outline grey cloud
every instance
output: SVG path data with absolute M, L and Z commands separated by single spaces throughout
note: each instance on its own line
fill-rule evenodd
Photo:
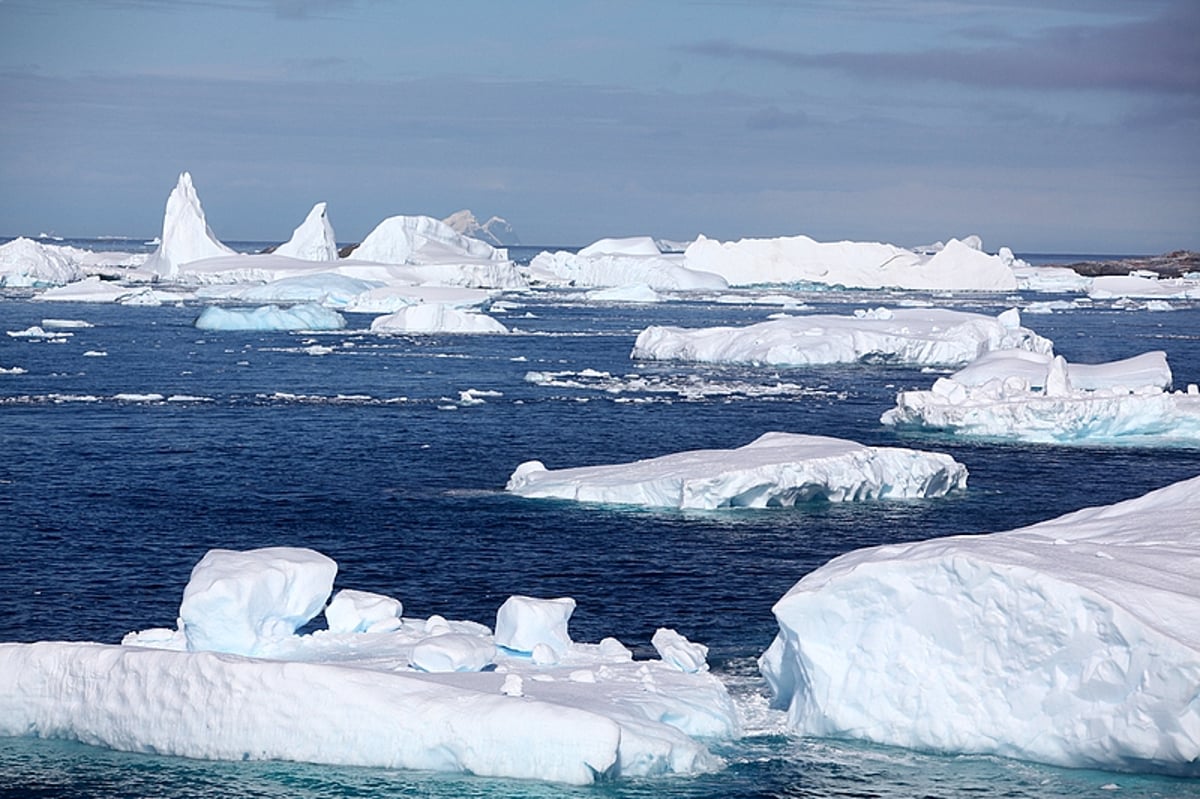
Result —
M 729 41 L 707 41 L 686 48 L 692 52 L 714 58 L 748 61 L 802 69 L 832 69 L 863 78 L 891 80 L 934 80 L 979 87 L 1048 90 L 1107 90 L 1200 96 L 1200 47 L 1195 46 L 1200 33 L 1200 4 L 1184 1 L 1155 19 L 1106 26 L 1094 25 L 1051 28 L 1033 37 L 1007 42 L 997 41 L 998 33 L 991 33 L 992 46 L 907 52 L 848 52 L 810 53 L 752 46 Z

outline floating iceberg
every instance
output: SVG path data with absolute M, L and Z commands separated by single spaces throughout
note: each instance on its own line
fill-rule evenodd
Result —
M 642 284 L 659 291 L 724 290 L 728 283 L 718 275 L 690 268 L 681 256 L 662 254 L 651 237 L 633 237 L 621 239 L 602 239 L 574 253 L 563 251 L 541 253 L 532 260 L 528 270 L 531 278 L 544 283 L 585 287 L 616 287 L 634 284 Z
M 305 260 L 318 261 L 336 261 L 338 256 L 335 236 L 327 215 L 326 203 L 322 202 L 315 204 L 304 221 L 294 231 L 290 239 L 275 249 L 274 254 Z
M 85 275 L 80 266 L 60 252 L 58 248 L 50 246 L 22 237 L 0 245 L 0 287 L 22 287 L 59 286 L 82 279 Z
M 959 365 L 969 363 L 983 353 L 998 349 L 1026 349 L 1037 352 L 1051 352 L 1052 342 L 1021 326 L 1019 313 L 1013 308 L 995 317 L 944 309 L 925 308 L 857 310 L 854 316 L 816 315 L 777 318 L 743 328 L 721 327 L 695 329 L 654 326 L 644 329 L 637 337 L 631 356 L 636 359 L 788 365 L 805 365 L 875 361 L 921 365 Z
M 937 380 L 929 390 L 899 392 L 896 407 L 882 414 L 882 423 L 902 427 L 948 430 L 960 435 L 1011 439 L 1047 443 L 1200 443 L 1200 395 L 1190 386 L 1188 394 L 1169 391 L 1173 379 L 1163 351 L 1150 352 L 1125 360 L 1103 364 L 1069 364 L 1060 356 L 1015 351 L 990 353 L 955 374 Z
M 646 284 L 633 284 L 605 289 L 600 289 L 587 292 L 586 297 L 589 301 L 627 303 L 657 303 L 663 301 L 663 297 Z
M 219 241 L 209 227 L 197 193 L 188 172 L 183 172 L 167 200 L 160 243 L 158 247 L 144 263 L 144 269 L 164 278 L 172 279 L 178 276 L 180 266 L 198 260 L 234 254 L 234 251 Z
M 630 650 L 611 637 L 598 644 L 572 643 L 566 626 L 574 601 L 515 597 L 497 617 L 497 634 L 545 648 L 548 634 L 557 647 L 551 662 L 500 647 L 488 628 L 475 622 L 400 618 L 400 601 L 378 594 L 341 590 L 325 611 L 331 627 L 301 636 L 293 630 L 319 612 L 328 598 L 337 564 L 310 549 L 275 548 L 245 552 L 213 551 L 198 564 L 185 591 L 178 628 L 132 632 L 121 646 L 85 643 L 0 644 L 0 735 L 64 738 L 115 749 L 213 759 L 265 759 L 447 771 L 582 784 L 617 777 L 712 771 L 721 765 L 701 741 L 738 735 L 737 713 L 724 686 L 698 663 L 695 670 L 680 668 L 703 656 L 702 648 L 670 630 L 656 634 L 657 645 L 676 660 L 633 661 Z
M 773 432 L 737 449 L 688 451 L 625 464 L 547 470 L 540 461 L 524 462 L 512 473 L 505 490 L 526 497 L 704 510 L 728 507 L 786 507 L 809 501 L 850 501 L 941 496 L 966 486 L 967 469 L 947 455 L 900 448 L 869 447 L 844 439 Z
M 343 308 L 353 303 L 361 296 L 381 286 L 380 282 L 359 279 L 334 272 L 319 272 L 311 274 L 280 278 L 265 284 L 251 286 L 224 293 L 224 298 L 241 302 L 287 303 L 310 302 L 329 307 Z
M 48 289 L 30 298 L 36 301 L 114 303 L 123 305 L 156 306 L 168 302 L 180 301 L 187 297 L 183 294 L 161 291 L 146 285 L 129 286 L 119 282 L 104 280 L 97 276 L 92 276 L 65 285 Z
M 311 331 L 343 329 L 346 325 L 345 319 L 338 313 L 313 303 L 307 303 L 287 308 L 271 305 L 250 309 L 240 309 L 211 306 L 203 310 L 195 323 L 197 328 L 210 330 Z
M 429 304 L 443 305 L 455 309 L 467 309 L 481 306 L 493 296 L 493 292 L 483 289 L 452 286 L 421 286 L 387 285 L 363 292 L 347 303 L 345 310 L 352 312 L 382 314 L 391 313 L 412 305 Z
M 924 290 L 1009 291 L 1018 287 L 1013 268 L 1015 260 L 1005 247 L 998 256 L 984 253 L 979 238 L 952 239 L 929 254 L 882 243 L 850 242 L 818 242 L 806 236 L 721 242 L 700 236 L 685 250 L 685 263 L 689 269 L 718 274 L 734 286 L 779 283 L 813 283 L 865 289 L 891 288 Z
M 436 333 L 502 334 L 509 332 L 505 326 L 486 314 L 460 310 L 445 304 L 424 303 L 405 307 L 393 313 L 378 317 L 371 324 L 371 331 L 379 333 L 431 334 Z
M 389 264 L 433 264 L 467 260 L 506 261 L 508 251 L 460 234 L 444 222 L 427 216 L 400 216 L 389 217 L 379 223 L 349 255 L 351 259 Z
M 1088 294 L 1094 299 L 1135 298 L 1158 299 L 1200 299 L 1200 280 L 1189 278 L 1174 278 L 1160 279 L 1156 276 L 1132 274 L 1127 276 L 1103 275 L 1093 278 Z
M 947 752 L 993 754 L 1073 767 L 1147 771 L 1200 777 L 1200 543 L 1200 477 L 1125 502 L 1081 511 L 1014 531 L 865 549 L 845 554 L 804 577 L 773 607 L 781 630 L 759 663 L 794 731 L 808 735 L 861 738 L 884 744 Z

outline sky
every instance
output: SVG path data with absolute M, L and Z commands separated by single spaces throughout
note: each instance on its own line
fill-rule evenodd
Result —
M 401 213 L 444 217 L 460 209 L 507 218 L 526 245 L 582 245 L 608 235 L 730 239 L 804 234 L 820 240 L 885 241 L 910 247 L 978 233 L 989 251 L 1147 254 L 1200 246 L 1200 1 L 1186 0 L 524 0 L 520 2 L 364 0 L 0 0 L 0 235 L 153 236 L 160 232 L 165 201 L 182 170 L 191 173 L 213 232 L 223 241 L 285 241 L 315 202 L 325 201 L 340 244 L 361 240 L 381 219 Z

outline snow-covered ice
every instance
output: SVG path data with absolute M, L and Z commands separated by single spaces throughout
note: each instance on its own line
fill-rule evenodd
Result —
M 853 316 L 831 315 L 811 315 L 777 318 L 745 327 L 687 328 L 652 326 L 638 334 L 631 356 L 636 359 L 784 365 L 805 365 L 875 361 L 921 365 L 962 365 L 991 350 L 1020 348 L 1038 352 L 1051 352 L 1051 342 L 1022 326 L 1019 313 L 1013 308 L 995 317 L 966 312 L 933 308 L 876 309 L 856 312 Z
M 343 329 L 346 325 L 345 319 L 338 313 L 314 303 L 306 303 L 287 308 L 271 305 L 245 309 L 210 306 L 203 310 L 195 323 L 196 328 L 210 330 L 310 331 Z
M 209 227 L 197 193 L 188 172 L 183 172 L 167 200 L 160 243 L 158 247 L 145 262 L 144 268 L 164 278 L 173 279 L 178 275 L 180 266 L 202 259 L 231 255 L 234 251 L 219 241 Z
M 1127 276 L 1098 276 L 1094 278 L 1088 291 L 1089 296 L 1094 299 L 1134 298 L 1157 299 L 1200 299 L 1200 279 L 1184 278 L 1160 278 L 1148 276 L 1132 274 Z
M 61 253 L 59 248 L 47 245 L 22 237 L 0 245 L 0 288 L 58 286 L 82 279 L 86 275 L 79 265 Z
M 326 202 L 315 204 L 301 225 L 294 230 L 289 240 L 275 249 L 275 254 L 304 260 L 319 261 L 337 261 L 338 254 L 335 236 L 327 214 Z
M 998 255 L 985 254 L 978 238 L 952 239 L 931 254 L 875 242 L 821 242 L 802 236 L 722 242 L 701 236 L 684 251 L 687 268 L 720 275 L 731 285 L 814 283 L 848 288 L 985 291 L 1008 291 L 1017 288 L 1012 254 L 1004 247 Z
M 1200 777 L 1200 478 L 1194 478 L 1116 505 L 1086 509 L 1014 531 L 868 548 L 843 555 L 804 577 L 773 607 L 781 631 L 759 662 L 794 732 L 807 735 L 861 738 L 884 744 L 944 752 L 994 754 L 1071 767 L 1148 771 Z
M 643 283 L 594 290 L 587 292 L 585 296 L 589 301 L 627 303 L 655 303 L 663 301 L 663 297 L 651 287 Z
M 381 316 L 372 321 L 370 329 L 378 333 L 427 334 L 439 333 L 506 334 L 509 330 L 501 323 L 486 314 L 463 310 L 441 303 L 423 303 L 404 307 L 393 313 Z
M 1169 391 L 1173 379 L 1164 352 L 1154 351 L 1120 361 L 1102 364 L 1069 364 L 1060 356 L 1014 351 L 989 353 L 957 373 L 937 379 L 929 390 L 902 391 L 897 395 L 896 406 L 883 414 L 881 422 L 893 426 L 947 430 L 959 435 L 1013 439 L 1045 443 L 1135 443 L 1141 445 L 1200 444 L 1200 395 Z
M 685 263 L 683 256 L 662 254 L 651 237 L 633 237 L 620 239 L 602 239 L 574 253 L 566 251 L 542 252 L 533 259 L 527 271 L 533 281 L 556 285 L 571 285 L 581 287 L 619 287 L 640 283 L 656 291 L 723 290 L 729 284 L 720 276 L 691 268 Z
M 0 735 L 63 738 L 123 750 L 213 759 L 272 759 L 446 771 L 583 784 L 609 778 L 712 771 L 722 764 L 705 746 L 706 739 L 727 739 L 739 735 L 738 715 L 723 684 L 700 668 L 689 671 L 680 665 L 698 647 L 670 629 L 655 636 L 672 660 L 634 661 L 629 649 L 611 637 L 596 644 L 572 643 L 566 623 L 574 600 L 515 597 L 498 612 L 496 638 L 482 623 L 399 617 L 400 600 L 365 592 L 341 590 L 325 610 L 330 629 L 297 636 L 296 627 L 319 613 L 330 594 L 337 564 L 311 549 L 273 548 L 245 552 L 213 550 L 196 566 L 185 592 L 176 629 L 157 628 L 129 634 L 121 646 L 87 643 L 0 644 Z M 532 647 L 532 652 L 497 647 L 501 641 Z
M 406 216 L 400 215 L 387 218 L 378 224 L 348 256 L 353 259 L 388 264 L 420 264 L 478 260 L 493 261 L 507 261 L 507 250 L 460 234 L 444 222 L 427 216 Z
M 97 276 L 90 276 L 83 279 L 43 291 L 33 297 L 34 301 L 57 302 L 75 302 L 112 303 L 134 306 L 156 306 L 168 302 L 174 302 L 186 299 L 187 295 L 175 292 L 168 292 L 156 289 L 148 285 L 129 285 L 119 282 L 104 280 Z
M 540 460 L 521 463 L 510 477 L 505 490 L 526 497 L 704 510 L 732 507 L 786 507 L 809 501 L 841 501 L 933 497 L 966 487 L 967 469 L 947 455 L 893 447 L 871 447 L 838 438 L 773 432 L 739 448 L 687 451 L 630 463 L 548 470 Z

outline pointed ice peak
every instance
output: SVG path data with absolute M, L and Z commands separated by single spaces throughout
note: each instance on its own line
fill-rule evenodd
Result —
M 180 176 L 176 186 L 168 197 L 159 246 L 146 262 L 145 268 L 163 277 L 171 278 L 177 276 L 181 265 L 201 259 L 227 255 L 235 253 L 219 241 L 208 226 L 198 195 L 193 185 L 190 173 L 184 171 Z
M 485 223 L 480 223 L 472 211 L 465 209 L 454 213 L 442 220 L 459 234 L 480 240 L 495 246 L 519 245 L 520 241 L 512 227 L 508 221 L 498 216 L 492 216 Z
M 310 261 L 335 261 L 337 257 L 337 248 L 334 232 L 327 216 L 325 202 L 315 204 L 301 225 L 295 229 L 290 239 L 275 250 L 275 254 Z

